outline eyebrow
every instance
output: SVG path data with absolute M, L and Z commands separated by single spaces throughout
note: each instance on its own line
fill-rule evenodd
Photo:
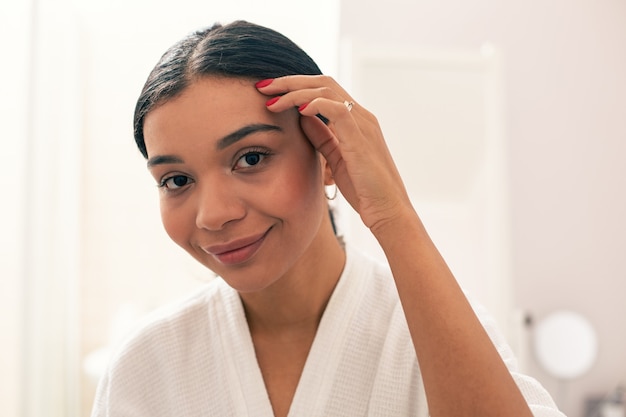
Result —
M 216 146 L 217 150 L 221 150 L 243 139 L 248 135 L 260 132 L 273 131 L 282 131 L 282 129 L 278 126 L 266 124 L 250 124 L 239 129 L 232 133 L 231 133 L 217 141 Z
M 157 165 L 166 164 L 179 164 L 184 162 L 181 158 L 171 155 L 159 155 L 161 156 L 156 156 L 149 159 L 147 163 L 147 167 L 149 168 Z
M 233 132 L 218 140 L 216 144 L 216 150 L 222 150 L 252 134 L 260 132 L 273 131 L 282 131 L 282 129 L 278 126 L 266 124 L 249 124 Z M 150 158 L 147 163 L 148 168 L 158 165 L 165 164 L 179 164 L 184 162 L 180 157 L 173 155 L 157 155 L 157 156 Z

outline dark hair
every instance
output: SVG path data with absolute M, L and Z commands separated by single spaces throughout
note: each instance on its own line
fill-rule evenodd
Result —
M 143 125 L 145 117 L 151 110 L 182 93 L 194 80 L 204 76 L 218 76 L 244 78 L 259 80 L 290 75 L 320 75 L 321 71 L 313 60 L 300 47 L 283 35 L 271 29 L 243 21 L 236 21 L 226 25 L 216 24 L 210 27 L 197 31 L 182 39 L 167 50 L 150 73 L 136 104 L 134 116 L 134 135 L 137 146 L 145 158 L 148 157 L 143 134 Z

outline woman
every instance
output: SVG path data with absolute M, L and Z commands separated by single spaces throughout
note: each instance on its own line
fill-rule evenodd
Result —
M 318 67 L 300 48 L 274 31 L 243 21 L 195 32 L 168 50 L 151 73 L 138 100 L 135 115 L 135 139 L 159 188 L 163 226 L 172 239 L 220 277 L 168 314 L 153 320 L 122 347 L 100 385 L 92 416 L 429 416 L 563 416 L 537 381 L 516 373 L 510 351 L 483 315 L 479 319 L 427 234 L 408 197 L 375 118 L 333 80 L 322 75 Z M 325 192 L 326 186 L 336 186 L 382 246 L 389 265 L 380 265 L 342 243 L 336 235 Z

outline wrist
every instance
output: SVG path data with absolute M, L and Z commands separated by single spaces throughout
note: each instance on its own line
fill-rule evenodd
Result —
M 424 227 L 418 215 L 412 206 L 405 206 L 397 210 L 393 215 L 380 220 L 371 226 L 370 230 L 384 250 L 389 245 L 395 245 L 403 241 L 408 238 L 413 239 L 417 239 L 422 235 L 426 234 Z

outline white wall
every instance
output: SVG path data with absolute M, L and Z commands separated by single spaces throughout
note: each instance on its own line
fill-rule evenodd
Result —
M 445 256 L 447 263 L 471 298 L 486 306 L 505 333 L 514 334 L 516 314 L 512 306 L 509 189 L 506 142 L 502 127 L 500 57 L 493 47 L 486 46 L 480 50 L 435 50 L 409 46 L 378 44 L 374 42 L 361 43 L 352 39 L 343 39 L 341 62 L 342 83 L 360 103 L 375 114 L 385 134 L 386 140 L 411 199 L 434 242 Z M 384 252 L 354 210 L 345 210 L 349 220 L 346 241 L 384 260 Z
M 579 2 L 559 1 L 438 0 L 404 1 L 342 0 L 341 35 L 364 42 L 406 44 L 414 47 L 476 50 L 485 42 L 492 42 L 503 54 L 505 93 L 505 112 L 510 164 L 513 233 L 514 299 L 517 306 L 529 311 L 533 318 L 540 319 L 557 308 L 569 308 L 586 315 L 595 327 L 599 337 L 600 357 L 592 370 L 580 379 L 562 384 L 547 374 L 530 358 L 529 369 L 553 394 L 569 417 L 582 417 L 583 399 L 588 395 L 604 393 L 626 378 L 626 325 L 622 322 L 626 316 L 626 269 L 623 252 L 626 247 L 626 163 L 626 32 L 626 2 L 616 0 Z
M 21 345 L 22 328 L 21 323 L 23 307 L 22 298 L 22 274 L 24 267 L 23 249 L 24 245 L 23 232 L 25 225 L 24 207 L 26 196 L 25 186 L 27 175 L 25 168 L 28 130 L 27 120 L 28 106 L 28 91 L 31 30 L 31 1 L 15 3 L 0 2 L 0 48 L 3 52 L 2 66 L 0 68 L 0 114 L 1 126 L 0 153 L 5 177 L 0 198 L 0 277 L 0 353 L 0 416 L 16 416 L 20 407 L 20 397 Z M 5 62 L 5 57 L 11 57 L 10 64 Z
M 52 8 L 51 3 L 41 0 L 25 16 L 13 12 L 6 15 L 16 20 L 6 23 L 14 30 L 2 38 L 9 41 L 15 53 L 4 52 L 3 83 L 9 86 L 8 95 L 2 97 L 9 105 L 2 115 L 7 118 L 8 132 L 3 132 L 3 147 L 13 153 L 5 196 L 12 212 L 3 219 L 14 223 L 8 226 L 10 240 L 8 257 L 15 265 L 3 279 L 19 290 L 6 293 L 14 300 L 3 305 L 3 317 L 13 319 L 19 330 L 2 347 L 18 346 L 20 355 L 8 356 L 18 373 L 9 375 L 13 397 L 7 404 L 17 403 L 17 409 L 1 410 L 9 415 L 15 411 L 24 417 L 44 415 L 57 416 L 68 415 L 76 399 L 77 377 L 75 372 L 78 364 L 75 301 L 78 285 L 79 248 L 78 243 L 80 164 L 80 118 L 77 105 L 76 63 L 74 26 L 66 2 L 56 1 Z M 25 6 L 15 5 L 10 6 L 16 11 Z

